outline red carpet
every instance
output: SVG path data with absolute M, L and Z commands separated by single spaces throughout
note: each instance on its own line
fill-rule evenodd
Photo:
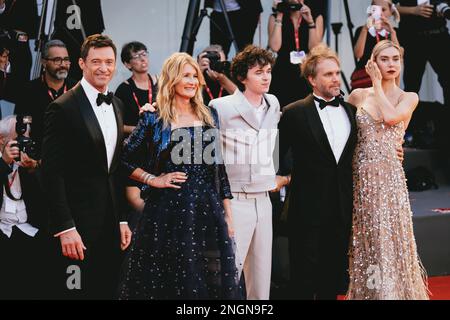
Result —
M 432 300 L 450 300 L 450 276 L 443 276 L 439 277 L 430 277 L 429 280 L 429 288 L 431 292 L 432 296 L 430 296 L 431 301 Z
M 429 289 L 432 295 L 430 297 L 431 300 L 450 300 L 450 276 L 442 276 L 438 277 L 431 277 L 428 279 L 429 283 Z M 339 295 L 338 300 L 344 300 L 344 296 L 340 296 Z

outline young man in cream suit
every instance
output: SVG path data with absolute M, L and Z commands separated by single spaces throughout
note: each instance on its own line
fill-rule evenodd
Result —
M 277 177 L 273 158 L 277 136 L 277 127 L 280 117 L 280 106 L 276 97 L 267 93 L 269 89 L 271 80 L 271 70 L 274 60 L 271 53 L 263 49 L 253 46 L 248 46 L 233 59 L 231 70 L 233 78 L 239 89 L 232 95 L 212 100 L 209 105 L 217 110 L 219 115 L 223 158 L 225 163 L 233 197 L 232 201 L 233 225 L 237 247 L 236 258 L 238 264 L 239 271 L 244 273 L 248 299 L 269 299 L 271 276 L 272 242 L 272 208 L 269 196 L 269 192 L 286 183 L 286 177 Z

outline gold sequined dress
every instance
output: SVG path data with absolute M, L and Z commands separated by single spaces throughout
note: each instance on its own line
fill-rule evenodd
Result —
M 350 282 L 347 299 L 393 300 L 414 299 L 428 299 L 428 292 L 425 277 L 425 273 L 418 257 L 412 222 L 412 215 L 404 171 L 401 163 L 397 156 L 396 149 L 404 134 L 404 126 L 403 121 L 393 126 L 389 126 L 377 121 L 363 108 L 359 108 L 356 114 L 356 118 L 358 129 L 358 139 L 353 160 L 353 175 L 354 187 L 352 236 L 349 254 L 350 258 L 349 265 Z

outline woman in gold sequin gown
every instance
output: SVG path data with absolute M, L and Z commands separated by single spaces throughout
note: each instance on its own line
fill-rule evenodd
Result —
M 397 85 L 401 67 L 401 52 L 399 47 L 390 41 L 385 40 L 378 43 L 373 50 L 373 58 L 366 64 L 366 69 L 372 80 L 374 87 L 352 91 L 348 101 L 357 107 L 356 119 L 358 128 L 358 139 L 353 160 L 354 184 L 354 199 L 353 220 L 349 267 L 350 281 L 347 299 L 364 299 L 379 300 L 428 299 L 425 273 L 418 256 L 413 230 L 411 210 L 405 176 L 401 161 L 397 155 L 396 149 L 401 145 L 406 127 L 418 102 L 417 94 L 401 90 Z

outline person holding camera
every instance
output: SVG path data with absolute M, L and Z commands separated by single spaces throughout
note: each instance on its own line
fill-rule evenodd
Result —
M 225 58 L 225 53 L 220 45 L 211 45 L 203 50 L 198 56 L 197 60 L 206 82 L 203 91 L 203 100 L 206 105 L 213 99 L 233 94 L 237 87 L 229 78 L 229 71 L 230 63 Z
M 29 156 L 25 140 L 29 142 L 28 138 L 19 139 L 27 135 L 27 123 L 20 116 L 16 121 L 16 116 L 9 116 L 0 121 L 0 178 L 2 182 L 2 187 L 0 193 L 0 250 L 2 263 L 0 263 L 0 273 L 3 277 L 0 281 L 0 299 L 38 299 L 44 297 L 45 269 L 42 261 L 48 261 L 47 217 L 42 195 L 36 177 L 36 172 L 38 168 L 38 162 Z
M 15 114 L 23 116 L 31 116 L 32 119 L 30 136 L 36 143 L 36 155 L 37 159 L 41 159 L 41 148 L 43 137 L 44 123 L 44 114 L 46 109 L 49 104 L 75 86 L 76 82 L 68 76 L 71 64 L 67 49 L 63 42 L 55 39 L 47 42 L 44 47 L 42 54 L 42 60 L 43 72 L 41 76 L 27 83 L 22 90 L 22 94 L 18 97 L 14 112 Z
M 36 38 L 39 22 L 37 10 L 37 5 L 36 1 L 22 0 L 0 0 L 0 31 L 10 39 L 11 47 L 11 71 L 17 82 L 17 86 L 15 92 L 16 97 L 21 94 L 20 90 L 25 83 L 30 80 L 30 74 L 32 63 L 32 58 L 29 44 L 29 40 Z
M 292 102 L 303 98 L 311 91 L 305 79 L 301 76 L 300 65 L 305 56 L 310 50 L 321 42 L 324 31 L 325 1 L 291 0 L 279 1 L 281 0 L 274 0 L 273 5 L 273 9 L 274 13 L 269 17 L 268 30 L 269 37 L 268 46 L 273 52 L 277 53 L 277 58 L 273 70 L 273 79 L 270 90 L 272 94 L 276 95 L 279 100 L 282 107 Z M 289 81 L 290 85 L 286 86 L 286 81 Z M 295 86 L 295 90 L 291 89 Z
M 358 61 L 355 70 L 352 75 L 352 82 L 351 83 L 352 89 L 360 88 L 364 88 L 372 86 L 370 77 L 365 70 L 365 66 L 371 55 L 373 47 L 380 41 L 388 39 L 399 45 L 396 28 L 393 27 L 389 19 L 393 16 L 395 21 L 400 21 L 400 15 L 396 7 L 391 0 L 373 0 L 368 9 L 369 17 L 366 24 L 357 28 L 355 35 L 356 43 L 354 47 L 354 55 Z
M 442 87 L 444 98 L 444 104 L 450 106 L 450 74 L 447 66 L 448 58 L 450 55 L 450 37 L 447 25 L 450 13 L 450 9 L 448 0 L 442 0 L 420 1 L 421 5 L 415 0 L 395 0 L 398 10 L 402 16 L 402 20 L 399 27 L 399 35 L 405 51 L 404 58 L 404 71 L 403 78 L 405 87 L 405 91 L 419 92 L 426 63 L 429 62 L 431 66 L 438 76 L 438 80 Z
M 260 0 L 223 0 L 231 26 L 239 51 L 243 50 L 246 46 L 253 43 L 254 34 L 256 30 L 259 21 L 260 15 L 263 10 Z M 210 44 L 220 44 L 222 47 L 226 57 L 227 57 L 231 46 L 231 42 L 225 18 L 220 2 L 222 0 L 205 0 L 205 7 L 209 7 L 213 8 L 210 21 Z

